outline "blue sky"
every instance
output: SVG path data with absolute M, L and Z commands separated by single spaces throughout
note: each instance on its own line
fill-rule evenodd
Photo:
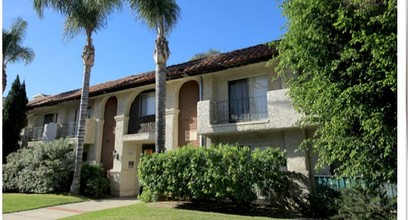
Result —
M 196 53 L 204 52 L 211 48 L 224 52 L 235 50 L 278 39 L 283 35 L 285 21 L 277 0 L 258 0 L 254 1 L 242 0 L 177 0 L 181 10 L 181 19 L 168 37 L 171 53 L 168 65 L 186 62 Z M 40 93 L 47 94 L 56 94 L 81 87 L 83 72 L 81 56 L 85 40 L 84 34 L 79 35 L 69 41 L 62 41 L 64 19 L 61 15 L 50 10 L 46 10 L 43 20 L 39 18 L 33 9 L 32 0 L 3 0 L 3 28 L 8 29 L 15 18 L 21 17 L 28 22 L 27 33 L 23 45 L 30 47 L 35 51 L 36 56 L 33 62 L 27 65 L 23 63 L 9 64 L 7 68 L 8 82 L 4 96 L 6 96 L 12 83 L 15 79 L 17 74 L 26 82 L 27 96 L 31 100 L 33 96 Z M 95 62 L 91 75 L 91 85 L 121 78 L 154 70 L 155 66 L 153 56 L 155 32 L 136 20 L 133 12 L 125 6 L 120 12 L 116 12 L 109 18 L 107 27 L 93 35 L 96 51 Z

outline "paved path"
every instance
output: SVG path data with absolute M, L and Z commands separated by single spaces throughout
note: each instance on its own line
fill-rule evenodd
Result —
M 134 197 L 115 197 L 107 199 L 99 200 L 95 200 L 89 201 L 62 205 L 26 211 L 11 213 L 2 215 L 2 219 L 5 220 L 51 220 L 58 219 L 75 215 L 83 213 L 124 206 L 135 204 L 141 202 Z

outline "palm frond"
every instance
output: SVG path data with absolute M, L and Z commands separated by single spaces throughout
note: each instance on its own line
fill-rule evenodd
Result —
M 147 24 L 149 28 L 155 29 L 159 27 L 163 24 L 163 27 L 167 33 L 172 30 L 172 29 L 177 23 L 180 16 L 180 9 L 175 0 L 130 0 L 130 5 L 132 10 L 136 11 L 138 15 L 138 18 Z
M 30 48 L 21 46 L 22 43 L 25 38 L 27 23 L 26 21 L 19 17 L 19 18 L 15 19 L 12 24 L 9 30 L 3 29 L 3 34 L 2 38 L 3 42 L 3 64 L 7 65 L 8 62 L 13 62 L 24 61 L 26 65 L 33 60 L 35 55 L 34 51 Z
M 14 62 L 12 63 L 23 61 L 27 64 L 31 62 L 34 59 L 35 55 L 34 51 L 30 48 L 26 47 L 17 47 L 12 56 L 10 56 L 9 61 L 10 62 Z
M 106 27 L 107 23 L 107 19 L 110 14 L 116 9 L 121 9 L 121 0 L 34 0 L 34 7 L 41 18 L 43 14 L 43 10 L 48 7 L 53 9 L 57 11 L 66 17 L 64 28 L 64 39 L 68 40 L 72 38 L 78 34 L 83 30 L 87 32 L 92 33 L 97 31 Z

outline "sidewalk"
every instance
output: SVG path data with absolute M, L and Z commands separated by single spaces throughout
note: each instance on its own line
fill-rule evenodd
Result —
M 56 206 L 26 211 L 11 213 L 2 215 L 3 220 L 40 220 L 51 220 L 58 219 L 75 215 L 83 213 L 124 206 L 139 203 L 140 201 L 136 199 L 136 195 L 132 197 L 115 197 L 107 199 L 99 200 L 93 200 L 84 202 L 74 203 Z

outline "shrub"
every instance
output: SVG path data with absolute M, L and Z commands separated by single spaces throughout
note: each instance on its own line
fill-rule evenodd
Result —
M 69 139 L 62 139 L 51 142 L 35 144 L 33 147 L 19 149 L 18 151 L 10 154 L 7 158 L 7 164 L 3 165 L 3 191 L 14 191 L 26 193 L 40 193 L 63 192 L 68 192 L 69 190 L 74 168 L 74 147 L 69 143 Z
M 84 195 L 90 196 L 96 198 L 98 198 L 109 192 L 109 181 L 103 168 L 100 164 L 96 164 L 84 163 L 82 164 L 81 173 L 81 194 Z
M 321 186 L 323 187 L 316 192 L 307 193 L 305 197 L 298 200 L 299 210 L 303 216 L 308 217 L 314 218 L 325 219 L 333 216 L 338 212 L 338 207 L 336 203 L 336 199 L 340 198 L 340 193 L 333 189 L 327 186 Z
M 341 196 L 338 201 L 339 207 L 338 213 L 333 219 L 350 219 L 354 220 L 375 219 L 397 219 L 396 212 L 396 198 L 389 198 L 385 192 L 381 192 L 378 190 L 368 189 L 364 189 L 360 187 L 355 188 L 347 189 L 341 191 Z
M 257 198 L 254 189 L 255 185 L 261 186 L 265 191 L 276 190 L 281 190 L 284 178 L 284 173 L 280 171 L 280 167 L 285 165 L 285 161 L 284 153 L 277 149 L 269 148 L 264 151 L 258 151 L 251 152 L 251 148 L 223 145 L 206 148 L 196 148 L 189 146 L 180 148 L 176 150 L 160 154 L 156 154 L 142 157 L 139 167 L 139 178 L 144 190 L 141 198 L 146 201 L 168 199 L 177 200 L 181 199 L 196 200 L 209 200 L 214 201 L 229 200 L 239 204 L 248 203 Z

